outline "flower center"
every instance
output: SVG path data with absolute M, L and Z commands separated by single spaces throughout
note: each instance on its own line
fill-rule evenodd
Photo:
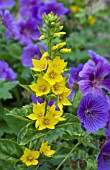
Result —
M 57 84 L 54 85 L 54 90 L 57 91 L 58 91 L 60 86 Z
M 39 64 L 39 69 L 44 69 L 45 68 L 45 64 L 41 64 L 40 66 Z
M 27 161 L 31 162 L 35 159 L 31 156 L 28 156 L 27 159 Z
M 86 110 L 85 113 L 87 115 L 88 115 L 93 113 L 89 110 Z
M 50 124 L 50 120 L 46 119 L 45 119 L 43 123 L 46 125 L 49 125 Z
M 53 72 L 52 71 L 49 75 L 50 78 L 55 78 L 56 76 L 57 75 Z
M 39 89 L 40 91 L 41 92 L 45 92 L 46 90 L 46 86 L 44 84 L 42 87 L 41 85 Z

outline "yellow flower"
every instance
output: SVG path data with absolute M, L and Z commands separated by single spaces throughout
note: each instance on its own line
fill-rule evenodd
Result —
M 59 70 L 60 72 L 66 67 L 67 63 L 66 61 L 65 63 L 63 59 L 60 59 L 60 57 L 58 55 L 53 61 L 49 60 L 48 61 L 49 66 Z
M 50 157 L 55 153 L 55 150 L 51 150 L 50 147 L 49 145 L 48 147 L 48 142 L 44 142 L 44 140 L 41 145 L 40 151 L 41 155 L 43 153 L 45 156 Z
M 91 25 L 95 25 L 93 24 L 97 21 L 96 20 L 93 16 L 89 16 L 88 19 L 88 23 Z
M 71 105 L 70 101 L 66 98 L 70 95 L 71 91 L 70 89 L 66 88 L 65 88 L 64 92 L 58 95 L 58 106 L 60 109 L 61 111 L 63 107 L 63 105 Z
M 47 58 L 49 56 L 48 52 L 44 52 L 44 55 L 43 53 L 42 58 Z
M 41 117 L 39 121 L 37 121 L 35 126 L 37 126 L 35 127 L 39 129 L 38 130 L 42 130 L 47 128 L 50 129 L 55 129 L 55 125 L 60 121 L 52 115 L 52 114 L 48 112 L 46 115 Z M 39 128 L 38 127 L 39 125 Z
M 52 92 L 55 94 L 60 94 L 64 91 L 65 85 L 65 79 L 61 82 L 56 82 L 52 87 Z
M 45 103 L 39 104 L 41 103 L 36 103 L 38 104 L 33 104 L 33 113 L 27 116 L 29 119 L 33 120 L 37 120 L 41 118 L 44 114 L 45 110 Z
M 54 36 L 56 37 L 60 37 L 61 35 L 65 35 L 67 33 L 65 32 L 57 32 L 59 33 L 55 33 Z
M 42 71 L 46 69 L 47 67 L 47 62 L 46 58 L 41 58 L 40 60 L 34 59 L 32 59 L 32 62 L 34 66 L 33 68 L 30 68 L 35 71 Z
M 60 43 L 52 47 L 53 50 L 57 50 L 61 48 L 66 45 L 66 42 L 61 42 L 63 43 Z
M 38 160 L 36 160 L 39 156 L 40 155 L 39 151 L 31 151 L 30 149 L 26 148 L 25 147 L 24 154 L 20 159 L 21 160 L 28 166 L 33 165 L 37 165 L 38 164 Z
M 65 48 L 64 48 L 59 51 L 63 54 L 66 54 L 71 52 L 71 49 Z
M 49 110 L 48 113 L 50 114 L 55 118 L 59 120 L 57 121 L 64 121 L 66 119 L 62 117 L 61 117 L 63 113 L 63 112 L 59 110 L 59 111 L 56 110 L 56 106 L 54 105 L 52 105 Z
M 80 7 L 76 5 L 72 5 L 71 4 L 70 9 L 72 12 L 73 13 L 78 13 L 80 11 Z
M 43 78 L 45 80 L 51 85 L 53 85 L 57 82 L 61 82 L 63 79 L 63 78 L 59 70 L 52 67 L 49 67 L 46 73 Z
M 40 40 L 44 40 L 46 38 L 45 35 L 41 35 L 39 39 Z
M 41 75 L 39 75 L 37 82 L 38 83 L 33 83 L 33 84 L 28 86 L 33 90 L 34 91 L 35 91 L 37 96 L 40 96 L 48 94 L 50 91 L 50 85 L 47 81 L 43 79 Z

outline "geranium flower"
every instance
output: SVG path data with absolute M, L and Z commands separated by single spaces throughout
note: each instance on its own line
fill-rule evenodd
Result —
M 41 46 L 44 51 L 46 51 L 46 48 L 43 44 L 39 43 L 35 45 L 33 44 L 26 46 L 23 50 L 23 54 L 21 55 L 22 65 L 26 67 L 28 66 L 31 67 L 33 66 L 32 61 L 33 58 L 36 57 L 39 59 L 40 59 L 42 55 L 38 46 L 39 44 Z
M 81 79 L 78 83 L 81 91 L 84 96 L 91 92 L 95 95 L 100 95 L 104 97 L 105 97 L 105 93 L 103 89 L 104 88 L 106 90 L 110 91 L 110 78 L 107 78 L 105 77 L 110 75 L 110 64 L 101 59 L 101 57 L 97 55 L 96 56 L 93 52 L 92 57 L 94 57 L 95 62 L 91 60 L 90 60 L 85 64 L 83 68 L 80 72 L 79 75 L 81 78 Z M 98 59 L 99 61 L 99 62 L 97 61 Z M 95 57 L 93 56 L 95 55 Z
M 98 156 L 98 170 L 110 170 L 110 139 L 105 145 L 105 147 L 104 145 L 100 152 Z
M 38 164 L 38 160 L 36 160 L 39 156 L 40 155 L 39 151 L 31 151 L 30 149 L 26 148 L 25 147 L 24 154 L 20 159 L 22 161 L 28 166 L 33 165 L 37 165 Z
M 13 81 L 16 77 L 16 73 L 12 70 L 14 69 L 10 68 L 7 62 L 1 60 L 0 63 L 0 79 L 6 80 L 7 79 L 11 81 Z
M 104 127 L 108 121 L 109 116 L 108 111 L 109 107 L 107 102 L 103 97 L 99 96 L 94 96 L 93 94 L 89 94 L 85 96 L 84 96 L 81 101 L 79 105 L 78 112 L 77 112 L 79 120 L 80 119 L 82 126 L 84 126 L 87 131 L 91 132 L 95 132 L 99 129 Z
M 0 0 L 0 8 L 2 9 L 7 8 L 11 8 L 15 5 L 15 1 L 13 0 Z
M 55 153 L 55 150 L 51 150 L 50 147 L 49 145 L 48 147 L 48 142 L 44 142 L 44 140 L 41 145 L 40 151 L 41 155 L 43 153 L 45 156 L 50 157 Z

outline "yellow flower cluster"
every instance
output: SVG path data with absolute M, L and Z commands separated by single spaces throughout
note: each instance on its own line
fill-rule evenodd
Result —
M 39 97 L 43 97 L 45 99 L 44 103 L 40 104 L 41 103 L 33 104 L 33 112 L 26 117 L 31 120 L 35 121 L 35 128 L 40 131 L 40 130 L 49 129 L 55 129 L 56 124 L 60 121 L 64 121 L 66 119 L 62 117 L 63 113 L 63 105 L 71 105 L 71 104 L 68 99 L 69 94 L 70 95 L 71 91 L 70 89 L 66 87 L 66 78 L 64 78 L 63 74 L 66 69 L 67 62 L 60 58 L 61 55 L 64 54 L 71 52 L 71 49 L 66 48 L 62 48 L 66 45 L 66 42 L 59 43 L 55 45 L 54 46 L 52 41 L 56 38 L 61 36 L 62 35 L 66 34 L 67 33 L 60 31 L 64 28 L 60 24 L 58 16 L 56 15 L 54 16 L 51 12 L 49 15 L 43 14 L 44 22 L 47 26 L 47 35 L 45 30 L 43 33 L 46 33 L 40 37 L 40 41 L 46 38 L 48 40 L 47 47 L 48 50 L 45 52 L 42 50 L 42 56 L 39 61 L 38 59 L 32 59 L 33 67 L 34 68 L 30 68 L 34 71 L 35 82 L 30 85 L 29 86 L 32 91 Z M 20 158 L 27 166 L 32 165 L 37 165 L 38 163 L 37 159 L 41 153 L 48 157 L 52 156 L 55 152 L 55 151 L 50 149 L 50 146 L 48 146 L 48 142 L 42 142 L 41 147 L 38 151 L 32 151 L 27 148 L 24 151 L 24 155 Z M 54 97 L 55 101 L 53 105 L 52 106 L 48 106 L 48 102 Z M 59 110 L 56 110 L 56 106 L 58 106 Z
M 37 165 L 38 163 L 37 157 L 38 159 L 40 155 L 40 154 L 44 154 L 45 156 L 50 157 L 55 153 L 55 150 L 51 150 L 50 147 L 49 145 L 48 147 L 48 142 L 45 142 L 43 141 L 39 150 L 40 151 L 31 151 L 30 149 L 26 148 L 25 147 L 24 153 L 20 159 L 20 160 L 26 164 L 28 166 L 33 165 Z

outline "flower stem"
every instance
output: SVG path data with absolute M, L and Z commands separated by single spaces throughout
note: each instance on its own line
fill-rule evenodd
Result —
M 88 133 L 88 134 L 76 144 L 68 154 L 59 165 L 56 169 L 57 170 L 61 169 L 60 168 L 66 160 L 70 157 L 72 152 L 74 152 L 76 148 L 77 148 L 79 144 L 81 144 L 82 141 L 86 138 L 88 137 L 86 136 L 89 136 L 90 133 Z

